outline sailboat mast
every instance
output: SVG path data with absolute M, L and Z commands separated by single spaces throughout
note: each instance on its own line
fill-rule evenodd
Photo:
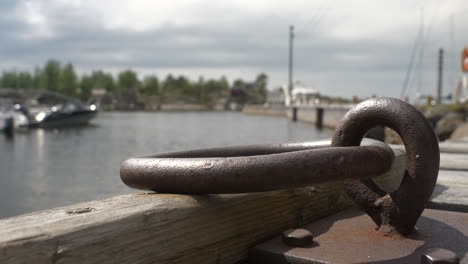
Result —
M 418 75 L 417 96 L 420 96 L 421 94 L 422 82 L 424 66 L 423 64 L 424 54 L 425 35 L 424 18 L 424 7 L 421 8 L 420 19 L 420 28 L 421 36 L 420 40 L 421 42 L 420 47 L 418 73 Z

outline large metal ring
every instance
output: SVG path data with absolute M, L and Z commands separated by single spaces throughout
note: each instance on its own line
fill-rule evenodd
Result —
M 186 151 L 160 154 L 128 159 L 122 164 L 120 173 L 122 181 L 127 185 L 134 188 L 169 193 L 203 194 L 256 192 L 298 187 L 332 181 L 338 181 L 348 179 L 361 179 L 375 177 L 389 170 L 394 158 L 394 152 L 386 145 L 378 141 L 368 140 L 363 146 L 349 147 L 331 147 L 327 142 L 317 143 L 303 143 L 239 146 Z
M 383 227 L 384 233 L 389 233 L 395 230 L 402 234 L 406 234 L 412 231 L 427 202 L 430 198 L 436 183 L 439 169 L 439 149 L 437 139 L 430 125 L 423 115 L 412 106 L 398 99 L 386 98 L 376 98 L 362 102 L 348 112 L 335 131 L 332 141 L 332 146 L 338 147 L 359 145 L 362 139 L 369 130 L 376 126 L 386 126 L 396 131 L 403 140 L 406 150 L 406 171 L 402 182 L 397 190 L 388 194 L 381 190 L 372 180 L 354 181 L 347 181 L 345 185 L 346 191 L 352 198 L 373 220 L 379 227 Z

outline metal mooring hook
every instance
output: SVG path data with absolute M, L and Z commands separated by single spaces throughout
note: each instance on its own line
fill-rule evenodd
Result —
M 349 111 L 336 130 L 332 140 L 332 145 L 308 143 L 240 146 L 194 150 L 160 154 L 128 159 L 122 164 L 120 172 L 122 181 L 127 185 L 134 188 L 160 192 L 194 194 L 235 193 L 256 192 L 298 187 L 333 181 L 345 181 L 346 190 L 352 198 L 374 221 L 377 225 L 406 233 L 412 230 L 435 186 L 439 164 L 439 153 L 437 140 L 428 122 L 416 109 L 400 100 L 388 98 L 369 99 Z M 388 194 L 381 190 L 370 179 L 389 170 L 394 158 L 393 152 L 386 144 L 375 141 L 360 146 L 363 136 L 373 127 L 380 125 L 388 126 L 398 132 L 403 139 L 407 152 L 407 170 L 403 182 L 397 191 Z
M 368 130 L 376 126 L 386 126 L 397 132 L 403 140 L 406 151 L 406 171 L 402 182 L 397 190 L 388 194 L 381 190 L 371 180 L 355 181 L 349 181 L 345 182 L 346 193 L 356 202 L 358 206 L 366 212 L 379 227 L 383 227 L 387 233 L 395 230 L 402 234 L 407 234 L 412 231 L 435 187 L 438 174 L 440 156 L 438 142 L 432 128 L 424 116 L 412 106 L 398 99 L 386 98 L 377 98 L 362 102 L 348 112 L 336 129 L 332 139 L 332 146 L 358 146 Z

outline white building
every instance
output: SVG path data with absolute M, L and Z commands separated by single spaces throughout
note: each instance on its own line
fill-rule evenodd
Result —
M 291 91 L 291 96 L 289 96 L 287 86 L 284 86 L 283 90 L 285 91 L 285 105 L 287 106 L 296 105 L 300 106 L 301 105 L 310 105 L 315 104 L 317 99 L 319 99 L 320 95 L 320 93 L 315 89 L 309 86 L 306 86 L 300 83 L 295 83 L 292 92 Z

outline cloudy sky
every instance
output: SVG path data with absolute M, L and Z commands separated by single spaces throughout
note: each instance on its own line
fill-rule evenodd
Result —
M 288 26 L 295 25 L 295 79 L 320 90 L 323 94 L 347 96 L 367 96 L 372 94 L 399 97 L 410 58 L 412 48 L 419 30 L 422 12 L 425 28 L 423 67 L 415 67 L 421 70 L 421 91 L 427 93 L 435 91 L 436 56 L 439 46 L 446 49 L 446 74 L 445 91 L 449 92 L 454 79 L 460 76 L 459 55 L 463 46 L 468 45 L 468 1 L 464 0 L 352 0 L 292 0 L 284 1 L 262 0 L 146 0 L 125 1 L 121 0 L 0 0 L 0 70 L 30 70 L 36 65 L 43 65 L 47 59 L 52 58 L 65 62 L 72 62 L 81 74 L 100 69 L 114 73 L 130 67 L 142 75 L 155 74 L 162 79 L 169 73 L 185 75 L 195 81 L 201 74 L 206 78 L 217 78 L 224 74 L 230 81 L 236 78 L 253 79 L 259 72 L 266 72 L 270 78 L 268 88 L 272 89 L 287 82 Z M 413 96 L 418 88 L 419 70 L 413 74 L 409 94 Z

